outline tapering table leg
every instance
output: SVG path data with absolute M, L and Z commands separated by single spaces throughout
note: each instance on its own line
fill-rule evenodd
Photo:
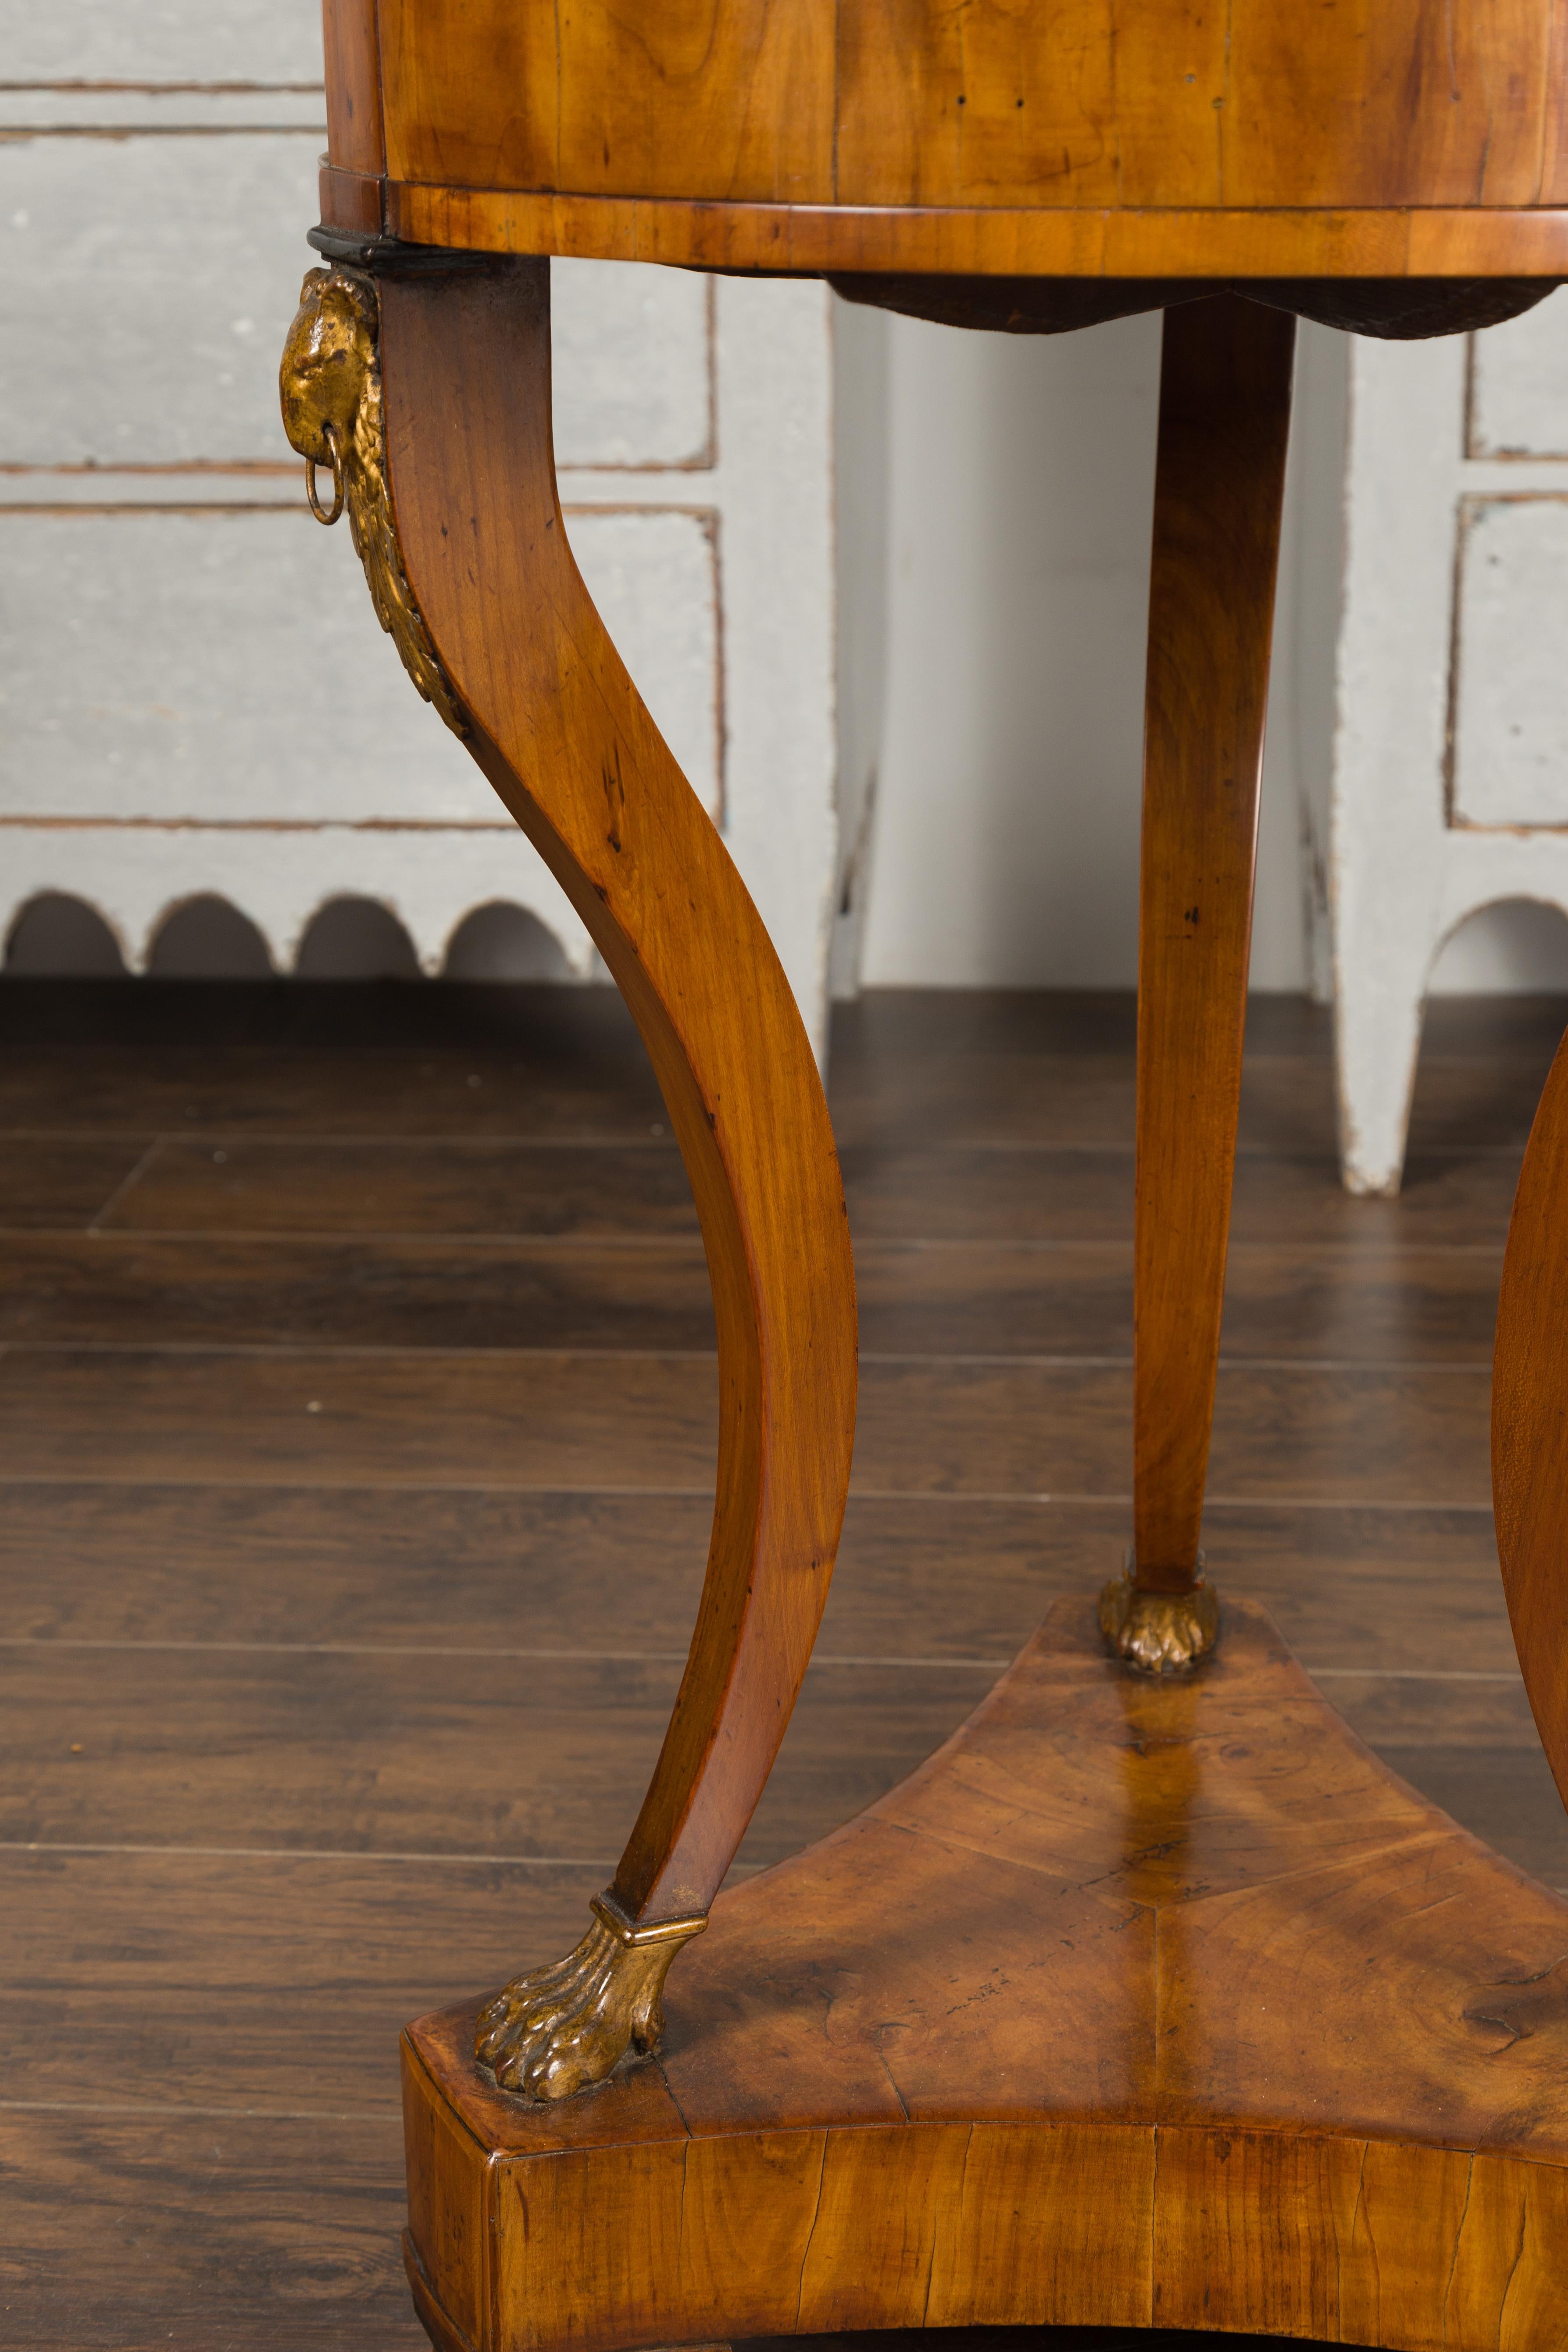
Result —
M 1216 1375 L 1245 1024 L 1260 773 L 1291 383 L 1295 319 L 1228 296 L 1173 309 L 1164 319 L 1147 671 L 1140 930 L 1135 1237 L 1134 1547 L 1128 1575 L 1107 1587 L 1100 1613 L 1108 1638 L 1129 1662 L 1153 1670 L 1189 1663 L 1212 1646 L 1218 1628 L 1214 1591 L 1200 1577 L 1199 1539 Z

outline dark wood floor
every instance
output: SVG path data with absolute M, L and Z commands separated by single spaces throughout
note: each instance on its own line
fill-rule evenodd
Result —
M 616 1858 L 657 1748 L 690 1627 L 709 1518 L 715 1388 L 704 1265 L 660 1102 L 616 1001 L 599 991 L 7 983 L 1 991 L 0 1475 L 5 1480 L 0 1802 L 0 2339 L 18 2351 L 387 2352 L 421 2343 L 402 2287 L 395 2035 L 404 2019 L 565 1948 Z M 837 1580 L 804 1699 L 738 1867 L 760 1867 L 842 1820 L 916 1763 L 965 1714 L 1057 1592 L 1093 1586 L 1116 1568 L 1129 1532 L 1131 1013 L 1122 999 L 884 994 L 840 1013 L 831 1082 L 859 1265 L 865 1366 L 855 1485 Z M 1264 1598 L 1337 1706 L 1399 1770 L 1548 1884 L 1568 1887 L 1568 1829 L 1539 1753 L 1509 1643 L 1488 1511 L 1488 1370 L 1500 1254 L 1523 1136 L 1566 1008 L 1540 1001 L 1438 1005 L 1429 1024 L 1404 1197 L 1353 1202 L 1337 1188 L 1325 1018 L 1294 1000 L 1259 1000 L 1253 1017 L 1206 1546 L 1218 1584 Z

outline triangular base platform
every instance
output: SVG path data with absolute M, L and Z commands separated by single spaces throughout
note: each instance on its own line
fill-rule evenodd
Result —
M 1454 2352 L 1542 2352 L 1568 2341 L 1568 1909 L 1388 1774 L 1318 1695 L 1259 1608 L 1230 1603 L 1217 1654 L 1189 1678 L 1150 1683 L 1108 1660 L 1088 1601 L 1060 1604 L 992 1695 L 931 1761 L 842 1832 L 724 1896 L 670 1975 L 663 2053 L 585 2096 L 542 2107 L 500 2094 L 471 2057 L 477 2004 L 422 2020 L 405 2039 L 412 2280 L 425 2325 L 444 2352 L 693 2344 L 734 2336 L 987 2323 L 1199 2326 Z

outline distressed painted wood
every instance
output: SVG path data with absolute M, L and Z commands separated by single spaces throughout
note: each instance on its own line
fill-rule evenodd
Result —
M 410 2269 L 418 2306 L 437 2344 L 502 2352 L 890 2326 L 1043 2324 L 1218 2327 L 1405 2347 L 1554 2342 L 1568 2277 L 1568 2000 L 1560 1980 L 1568 1905 L 1523 1879 L 1379 1766 L 1316 1693 L 1256 1605 L 1233 1604 L 1220 1652 L 1190 1680 L 1130 1680 L 1104 1656 L 1088 1604 L 1063 1601 L 997 1688 L 940 1753 L 845 1829 L 726 1895 L 669 1984 L 663 2055 L 584 2099 L 545 2110 L 499 2096 L 470 2058 L 471 2008 L 424 2019 L 405 2040 Z
M 142 24 L 142 62 L 74 5 L 59 21 L 136 88 L 0 90 L 0 154 L 5 269 L 0 286 L 0 685 L 9 719 L 0 747 L 0 940 L 49 895 L 78 898 L 104 919 L 130 971 L 147 970 L 168 920 L 195 896 L 224 898 L 254 926 L 274 970 L 294 971 L 324 907 L 370 898 L 397 921 L 422 971 L 439 973 L 471 915 L 492 904 L 532 917 L 542 968 L 580 979 L 598 972 L 590 938 L 544 866 L 436 721 L 404 707 L 391 656 L 353 575 L 353 554 L 310 526 L 278 414 L 275 355 L 299 290 L 324 116 L 318 13 L 293 1 L 277 12 L 172 8 Z M 557 270 L 556 407 L 574 550 L 659 725 L 752 880 L 819 1047 L 824 1042 L 837 861 L 830 299 L 821 286 L 725 286 L 625 264 L 562 262 Z M 55 17 L 17 29 L 21 70 L 61 73 Z M 86 310 L 95 319 L 95 365 L 76 364 L 68 320 Z M 235 89 L 187 87 L 223 75 Z
M 1560 752 L 1568 742 L 1568 691 L 1559 655 L 1568 488 L 1568 415 L 1559 371 L 1568 362 L 1568 299 L 1557 293 L 1536 310 L 1479 336 L 1400 346 L 1354 340 L 1343 353 L 1349 394 L 1342 482 L 1343 542 L 1333 740 L 1311 814 L 1317 854 L 1332 877 L 1332 917 L 1320 916 L 1335 1001 L 1343 1171 L 1353 1192 L 1392 1192 L 1399 1188 L 1427 980 L 1445 941 L 1476 910 L 1509 899 L 1538 899 L 1568 911 L 1568 795 Z
M 1568 825 L 1568 689 L 1560 656 L 1563 622 L 1568 608 L 1568 482 L 1554 495 L 1468 495 L 1459 510 L 1455 583 L 1456 643 L 1448 815 L 1451 827 L 1486 831 Z
M 1479 338 L 1471 348 L 1465 455 L 1471 459 L 1499 458 L 1511 462 L 1568 459 L 1568 406 L 1563 398 L 1563 371 L 1568 362 L 1568 304 L 1552 299 L 1508 326 L 1507 331 Z

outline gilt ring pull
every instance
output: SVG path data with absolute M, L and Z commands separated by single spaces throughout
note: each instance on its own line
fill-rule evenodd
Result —
M 311 457 L 306 457 L 306 485 L 308 500 L 316 520 L 330 527 L 338 520 L 343 509 L 345 490 L 344 465 L 336 425 L 329 421 L 322 429 L 331 460 L 334 496 L 330 511 L 323 510 L 317 490 L 317 460 Z

